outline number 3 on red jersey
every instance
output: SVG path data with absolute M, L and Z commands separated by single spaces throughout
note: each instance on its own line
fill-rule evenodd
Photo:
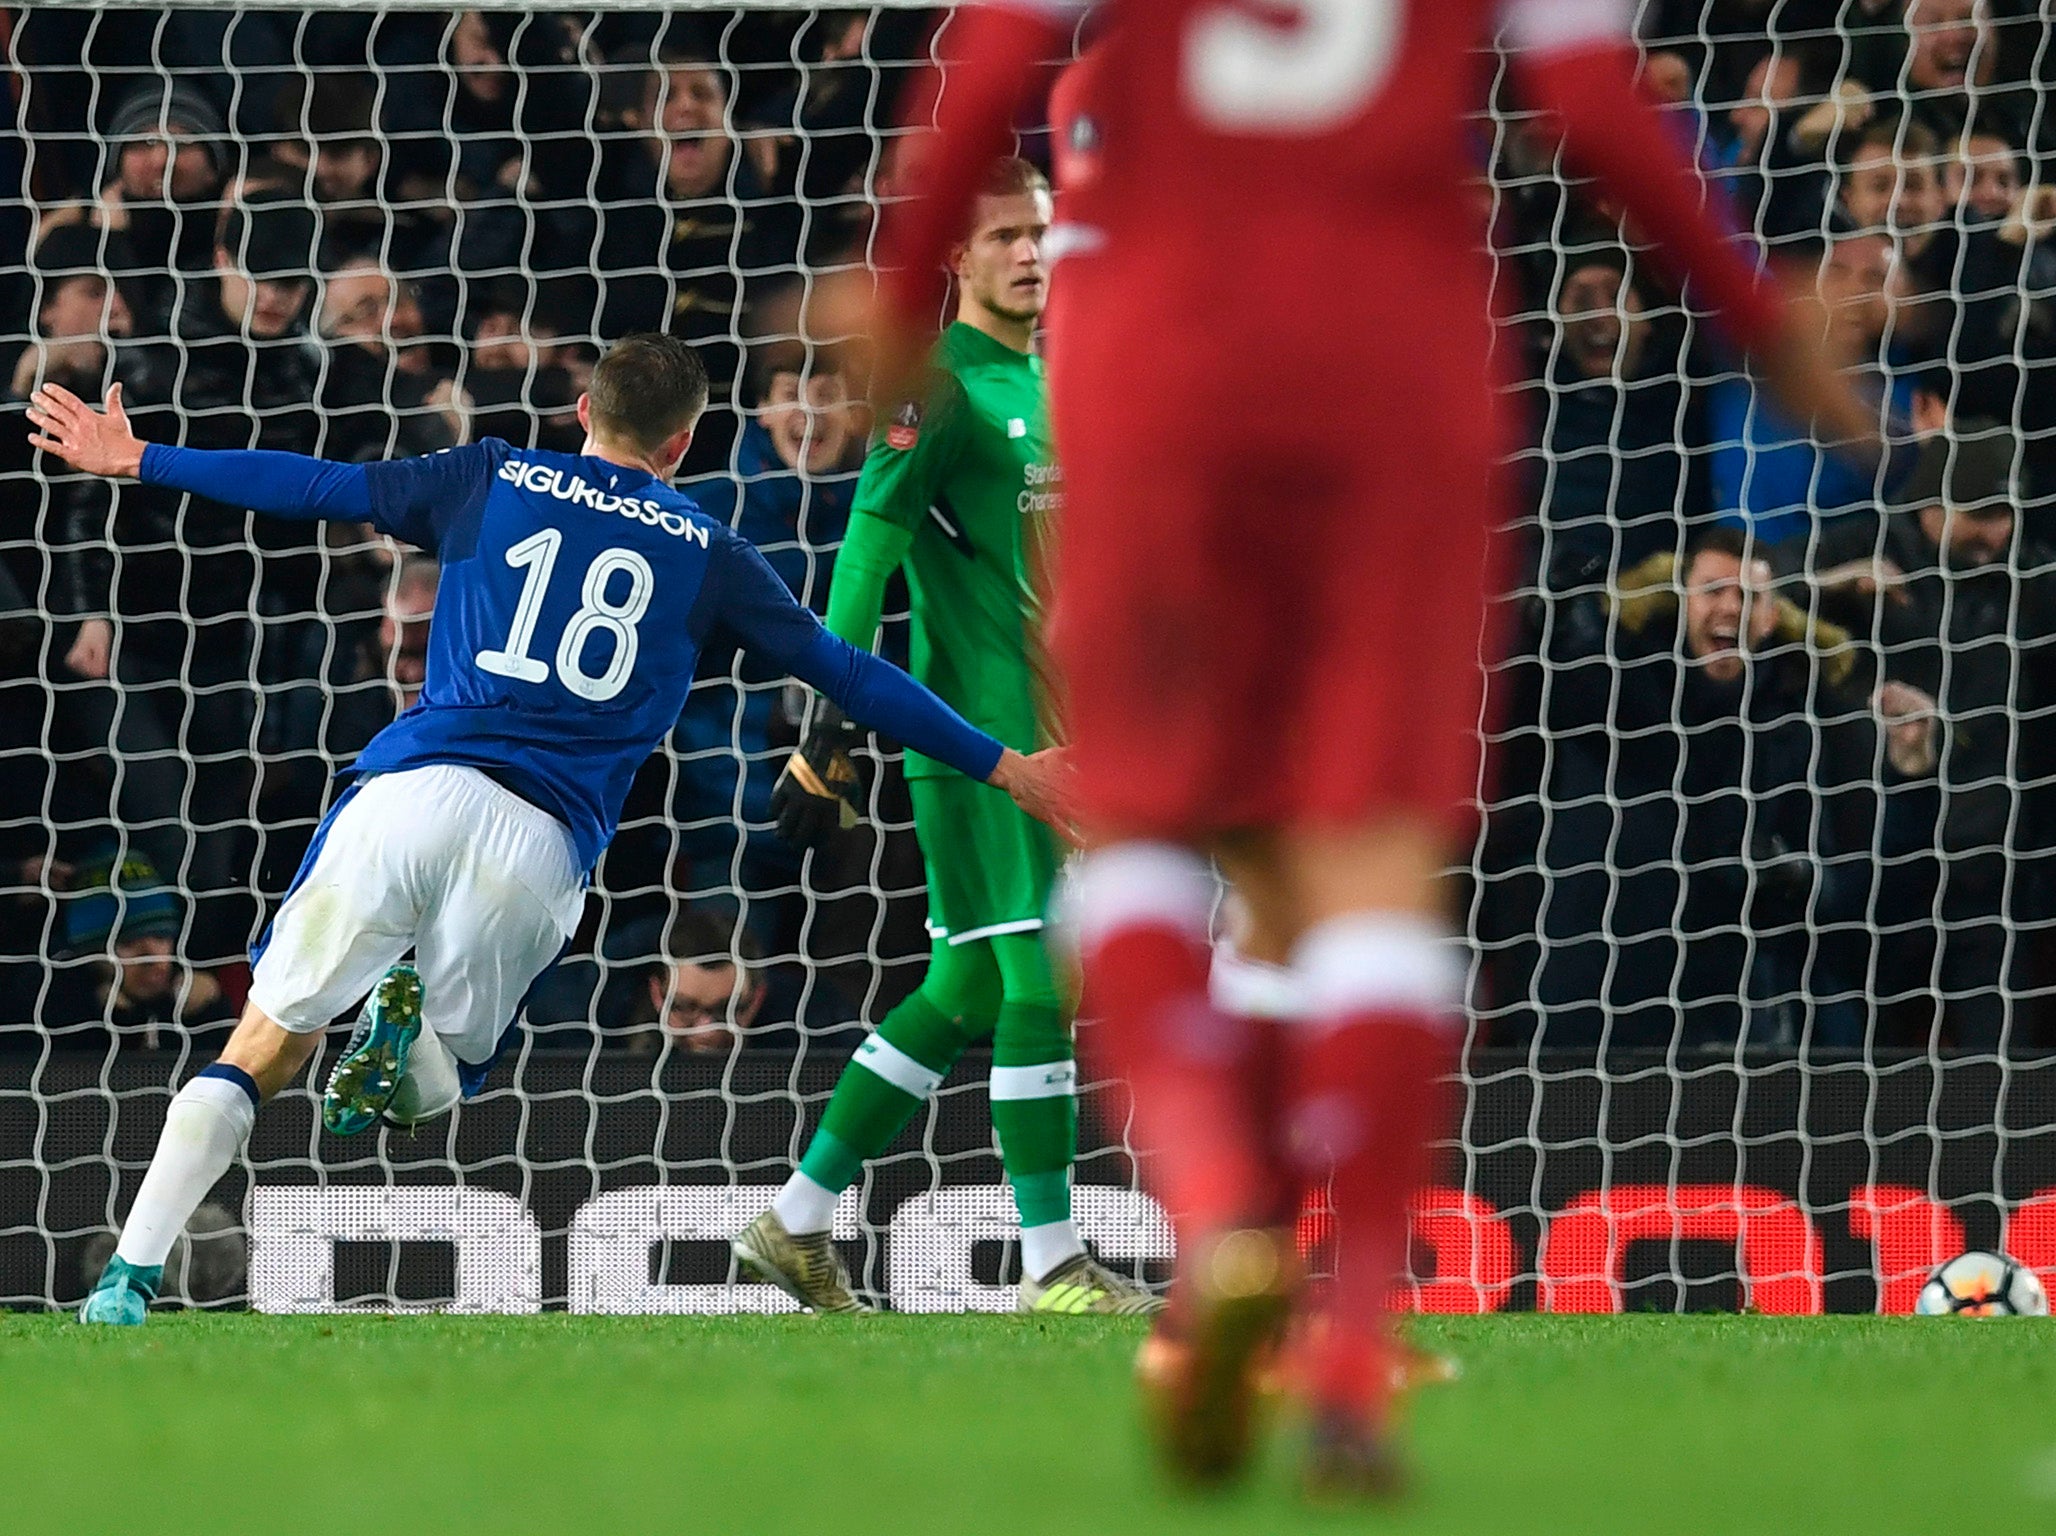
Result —
M 1186 93 L 1197 119 L 1221 133 L 1323 133 L 1359 114 L 1385 84 L 1399 50 L 1405 0 L 1266 0 L 1262 16 L 1240 0 L 1220 0 L 1195 12 L 1186 36 L 1182 64 Z

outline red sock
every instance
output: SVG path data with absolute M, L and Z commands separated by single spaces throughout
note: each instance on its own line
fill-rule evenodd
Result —
M 1152 1176 L 1182 1236 L 1246 1220 L 1264 1181 L 1240 1081 L 1249 1064 L 1250 1040 L 1241 1023 L 1214 1008 L 1207 995 L 1210 950 L 1197 936 L 1165 921 L 1136 918 L 1101 934 L 1083 950 L 1081 1016 L 1094 1022 L 1080 1034 L 1080 1047 L 1096 1064 L 1095 1071 L 1124 1077 L 1132 1087 L 1137 1141 L 1153 1157 Z
M 1246 1066 L 1240 1084 L 1248 1109 L 1261 1179 L 1250 1213 L 1259 1224 L 1275 1227 L 1293 1226 L 1299 1216 L 1306 1183 L 1291 1146 L 1292 1027 L 1275 1017 L 1238 1016 L 1249 1042 Z
M 1455 1038 L 1445 1019 L 1425 1011 L 1362 1012 L 1338 1023 L 1311 1026 L 1297 1035 L 1292 1118 L 1296 1146 L 1310 1168 L 1332 1167 L 1330 1187 L 1334 1216 L 1334 1277 L 1329 1290 L 1326 1326 L 1311 1359 L 1309 1387 L 1317 1407 L 1359 1414 L 1380 1415 L 1389 1389 L 1388 1294 L 1405 1263 L 1411 1198 L 1430 1172 L 1430 1143 L 1445 1130 L 1447 1091 L 1438 1082 L 1450 1065 Z

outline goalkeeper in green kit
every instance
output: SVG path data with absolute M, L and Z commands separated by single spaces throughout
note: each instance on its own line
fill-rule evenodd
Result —
M 969 1045 L 992 1039 L 992 1119 L 1021 1220 L 1022 1311 L 1146 1314 L 1161 1305 L 1151 1293 L 1103 1267 L 1084 1250 L 1071 1216 L 1071 1168 L 1076 1146 L 1075 1070 L 1068 1001 L 1043 942 L 1044 911 L 1062 856 L 1053 835 L 998 792 L 909 751 L 905 770 L 927 868 L 932 957 L 923 983 L 869 1035 L 844 1072 L 800 1165 L 770 1209 L 732 1242 L 740 1263 L 817 1312 L 860 1312 L 829 1231 L 837 1198 L 891 1142 Z M 827 626 L 860 649 L 875 643 L 887 578 L 904 564 L 911 600 L 913 673 L 976 725 L 1023 752 L 1048 743 L 1052 730 L 1042 717 L 1040 543 L 1060 507 L 1061 488 L 1049 441 L 1042 363 L 1032 346 L 1049 287 L 1041 246 L 1052 215 L 1048 183 L 1030 163 L 1012 158 L 994 164 L 954 263 L 959 289 L 957 318 L 938 342 L 928 396 L 896 413 L 870 448 L 832 581 Z M 848 823 L 857 727 L 819 700 L 806 738 L 783 772 L 772 801 L 782 835 L 813 844 Z

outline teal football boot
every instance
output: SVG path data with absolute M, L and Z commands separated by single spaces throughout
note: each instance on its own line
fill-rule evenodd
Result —
M 391 968 L 372 991 L 345 1052 L 333 1069 L 322 1099 L 322 1123 L 337 1136 L 355 1135 L 374 1125 L 391 1102 L 407 1070 L 408 1058 L 422 1027 L 422 983 L 414 966 L 402 963 Z
M 137 1266 L 111 1255 L 98 1281 L 80 1309 L 79 1318 L 82 1323 L 137 1327 L 145 1322 L 149 1302 L 155 1298 L 162 1282 L 163 1266 Z

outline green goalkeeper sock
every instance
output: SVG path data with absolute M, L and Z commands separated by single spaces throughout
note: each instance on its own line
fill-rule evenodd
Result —
M 789 1231 L 804 1234 L 828 1229 L 837 1195 L 857 1179 L 865 1162 L 883 1152 L 944 1076 L 964 1047 L 964 1029 L 931 1000 L 926 982 L 897 1006 L 864 1042 L 842 1074 L 819 1127 L 802 1158 L 798 1171 L 781 1191 L 772 1207 Z
M 1076 1149 L 1075 1065 L 1060 1010 L 1051 1003 L 1007 1001 L 1001 1005 L 991 1077 L 991 1116 L 1020 1218 L 1024 1270 L 1040 1279 L 1083 1248 L 1071 1219 L 1071 1169 Z
M 991 1114 L 1007 1176 L 1013 1187 L 1022 1225 L 1035 1226 L 1070 1219 L 1070 1172 L 1076 1148 L 1075 1064 L 1069 1059 L 1022 1064 L 1003 1064 L 996 1056 L 991 1075 Z

